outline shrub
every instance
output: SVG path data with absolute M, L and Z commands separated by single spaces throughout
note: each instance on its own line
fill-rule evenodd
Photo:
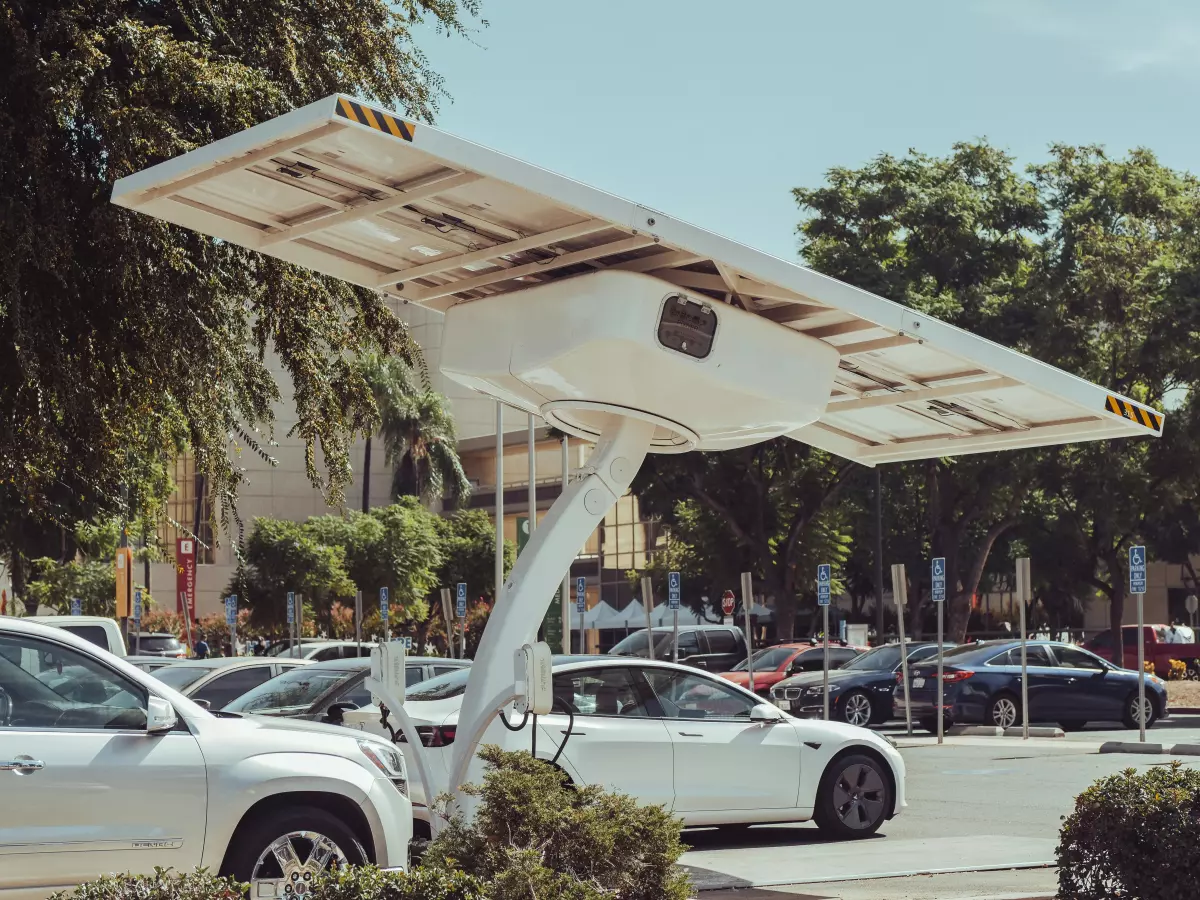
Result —
M 1157 674 L 1155 664 L 1152 660 L 1145 660 L 1143 664 L 1144 671 L 1148 674 L 1155 675 Z
M 135 876 L 131 875 L 109 876 L 81 885 L 74 890 L 54 894 L 49 900 L 241 900 L 245 895 L 244 886 L 231 879 L 216 877 L 203 870 L 187 873 L 176 873 L 157 867 L 153 875 Z
M 372 866 L 345 869 L 327 874 L 316 881 L 309 896 L 314 900 L 484 900 L 483 886 L 476 879 L 457 870 L 434 870 L 418 867 L 407 873 L 385 872 Z
M 675 865 L 685 849 L 680 839 L 681 823 L 661 807 L 641 805 L 629 797 L 592 786 L 574 787 L 560 770 L 521 752 L 506 752 L 490 745 L 479 752 L 487 767 L 483 785 L 464 788 L 481 801 L 471 823 L 456 815 L 429 846 L 422 866 L 447 871 L 461 869 L 487 883 L 487 897 L 494 900 L 686 900 L 691 889 L 687 877 Z
M 1200 880 L 1200 861 L 1193 852 L 1200 841 L 1200 773 L 1175 762 L 1166 767 L 1155 767 L 1141 774 L 1132 768 L 1097 781 L 1077 798 L 1074 812 L 1063 821 L 1057 855 L 1059 874 L 1059 900 L 1110 900 L 1114 898 L 1136 898 L 1140 900 L 1190 900 L 1196 896 L 1196 885 Z
M 1167 675 L 1167 679 L 1172 681 L 1185 679 L 1187 672 L 1187 665 L 1184 661 L 1172 659 L 1169 662 L 1169 670 Z

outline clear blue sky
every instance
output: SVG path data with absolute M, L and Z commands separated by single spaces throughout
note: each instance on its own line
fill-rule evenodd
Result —
M 1200 172 L 1200 4 L 1187 0 L 750 0 L 483 0 L 489 25 L 471 41 L 427 35 L 421 43 L 454 99 L 444 103 L 437 123 L 447 130 L 788 258 L 795 258 L 797 213 L 789 188 L 818 185 L 831 165 L 857 166 L 882 151 L 945 153 L 953 141 L 986 137 L 1025 163 L 1041 159 L 1050 142 L 1104 143 L 1112 154 L 1145 145 L 1169 165 Z

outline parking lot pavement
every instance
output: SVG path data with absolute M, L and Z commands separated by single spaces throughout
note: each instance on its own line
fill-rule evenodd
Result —
M 762 889 L 716 891 L 702 895 L 702 900 L 1052 900 L 1057 890 L 1057 880 L 1053 869 L 1041 869 L 926 876 L 915 876 L 877 880 L 864 880 L 836 883 L 802 884 Z
M 813 897 L 839 897 L 841 888 L 813 892 L 811 884 L 833 885 L 870 878 L 880 893 L 846 895 L 896 899 L 897 877 L 943 873 L 942 882 L 967 884 L 991 869 L 1040 869 L 1042 881 L 1035 875 L 1021 877 L 1052 883 L 1054 858 L 1061 818 L 1071 811 L 1075 796 L 1098 778 L 1132 767 L 1140 769 L 1169 762 L 1171 756 L 1099 755 L 1099 744 L 1111 740 L 1137 740 L 1137 732 L 1096 728 L 1057 739 L 984 738 L 960 737 L 938 746 L 933 739 L 899 740 L 907 769 L 908 808 L 871 839 L 854 842 L 828 842 L 812 825 L 758 826 L 736 835 L 700 829 L 684 833 L 692 848 L 681 861 L 691 868 L 698 890 L 786 886 L 793 897 L 803 884 Z M 1179 717 L 1150 729 L 1147 740 L 1168 745 L 1200 741 L 1200 716 Z M 960 896 L 1037 897 L 1039 893 L 1008 892 L 966 894 Z M 1184 760 L 1190 765 L 1200 764 L 1200 756 Z M 756 900 L 752 894 L 743 893 L 738 900 Z

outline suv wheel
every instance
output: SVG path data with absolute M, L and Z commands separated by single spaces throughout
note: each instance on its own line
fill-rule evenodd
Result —
M 231 845 L 224 873 L 250 885 L 250 898 L 274 897 L 301 900 L 312 890 L 313 881 L 321 873 L 351 864 L 358 865 L 368 862 L 366 854 L 352 830 L 339 819 L 326 811 L 315 807 L 296 807 L 260 816 L 240 828 Z

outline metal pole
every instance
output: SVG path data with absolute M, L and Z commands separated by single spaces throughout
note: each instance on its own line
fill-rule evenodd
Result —
M 754 654 L 750 612 L 753 600 L 753 593 L 752 574 L 744 571 L 741 575 L 741 586 L 745 635 L 747 648 L 748 685 L 751 692 L 755 692 L 755 685 L 753 659 Z
M 875 560 L 875 591 L 877 622 L 877 645 L 885 644 L 885 612 L 883 598 L 883 538 L 881 484 L 880 466 L 876 466 L 873 471 L 873 495 L 875 519 Z
M 1019 607 L 1019 623 L 1021 646 L 1021 695 L 1022 717 L 1022 739 L 1027 740 L 1029 736 L 1028 705 L 1028 674 L 1026 608 L 1031 589 L 1030 580 L 1030 560 L 1026 557 L 1018 559 L 1016 565 L 1017 600 Z
M 653 599 L 653 591 L 652 580 L 650 576 L 643 576 L 641 581 L 643 604 L 645 608 L 645 612 L 647 631 L 647 659 L 655 659 L 654 650 L 652 617 Z
M 527 512 L 529 524 L 529 537 L 532 538 L 537 525 L 536 482 L 536 437 L 535 420 L 533 414 L 528 414 L 527 421 L 528 442 L 527 447 L 528 476 L 527 497 Z
M 461 620 L 460 643 L 460 659 L 466 659 L 466 617 L 464 616 Z
M 495 589 L 494 602 L 498 603 L 504 587 L 504 486 L 503 405 L 497 400 L 495 405 L 496 417 L 496 471 L 495 510 L 495 542 L 494 581 Z
M 829 605 L 822 606 L 824 655 L 823 664 L 823 717 L 826 722 L 830 719 L 829 689 Z
M 303 604 L 303 594 L 297 593 L 296 598 L 295 625 L 296 641 L 296 655 L 298 656 L 302 647 L 302 622 L 304 605 Z
M 1139 741 L 1145 744 L 1146 734 L 1145 665 L 1144 653 L 1145 649 L 1144 620 L 1144 594 L 1137 593 L 1137 629 L 1138 639 L 1137 644 L 1138 654 L 1139 728 Z
M 571 630 L 570 626 L 571 618 L 570 612 L 572 607 L 570 592 L 570 571 L 569 567 L 563 578 L 560 594 L 561 615 L 563 624 L 562 633 L 562 652 L 568 655 L 571 651 Z M 561 442 L 561 483 L 562 493 L 565 493 L 569 485 L 570 476 L 568 435 L 563 435 Z M 582 618 L 581 620 L 581 636 L 582 634 Z
M 179 593 L 183 604 L 183 608 L 185 613 L 184 618 L 186 633 L 187 646 L 189 653 L 192 652 L 194 646 L 193 641 L 191 625 L 191 617 L 189 613 L 189 608 L 187 604 L 187 593 L 184 591 Z
M 901 671 L 905 704 L 905 713 L 906 731 L 908 735 L 912 736 L 912 727 L 910 693 L 909 676 L 907 664 L 907 646 L 904 627 L 904 608 L 906 604 L 906 576 L 904 564 L 894 564 L 892 568 L 892 576 L 893 592 L 897 614 L 897 620 L 900 645 Z
M 678 663 L 679 614 L 677 607 L 673 612 L 673 647 L 672 662 Z
M 937 680 L 937 738 L 938 744 L 942 744 L 944 739 L 944 683 L 943 678 L 944 656 L 944 611 L 945 601 L 936 603 L 937 609 L 938 661 Z
M 355 606 L 355 637 L 357 646 L 356 651 L 356 656 L 361 658 L 362 642 L 361 626 L 363 613 L 362 602 L 362 591 L 356 591 Z

